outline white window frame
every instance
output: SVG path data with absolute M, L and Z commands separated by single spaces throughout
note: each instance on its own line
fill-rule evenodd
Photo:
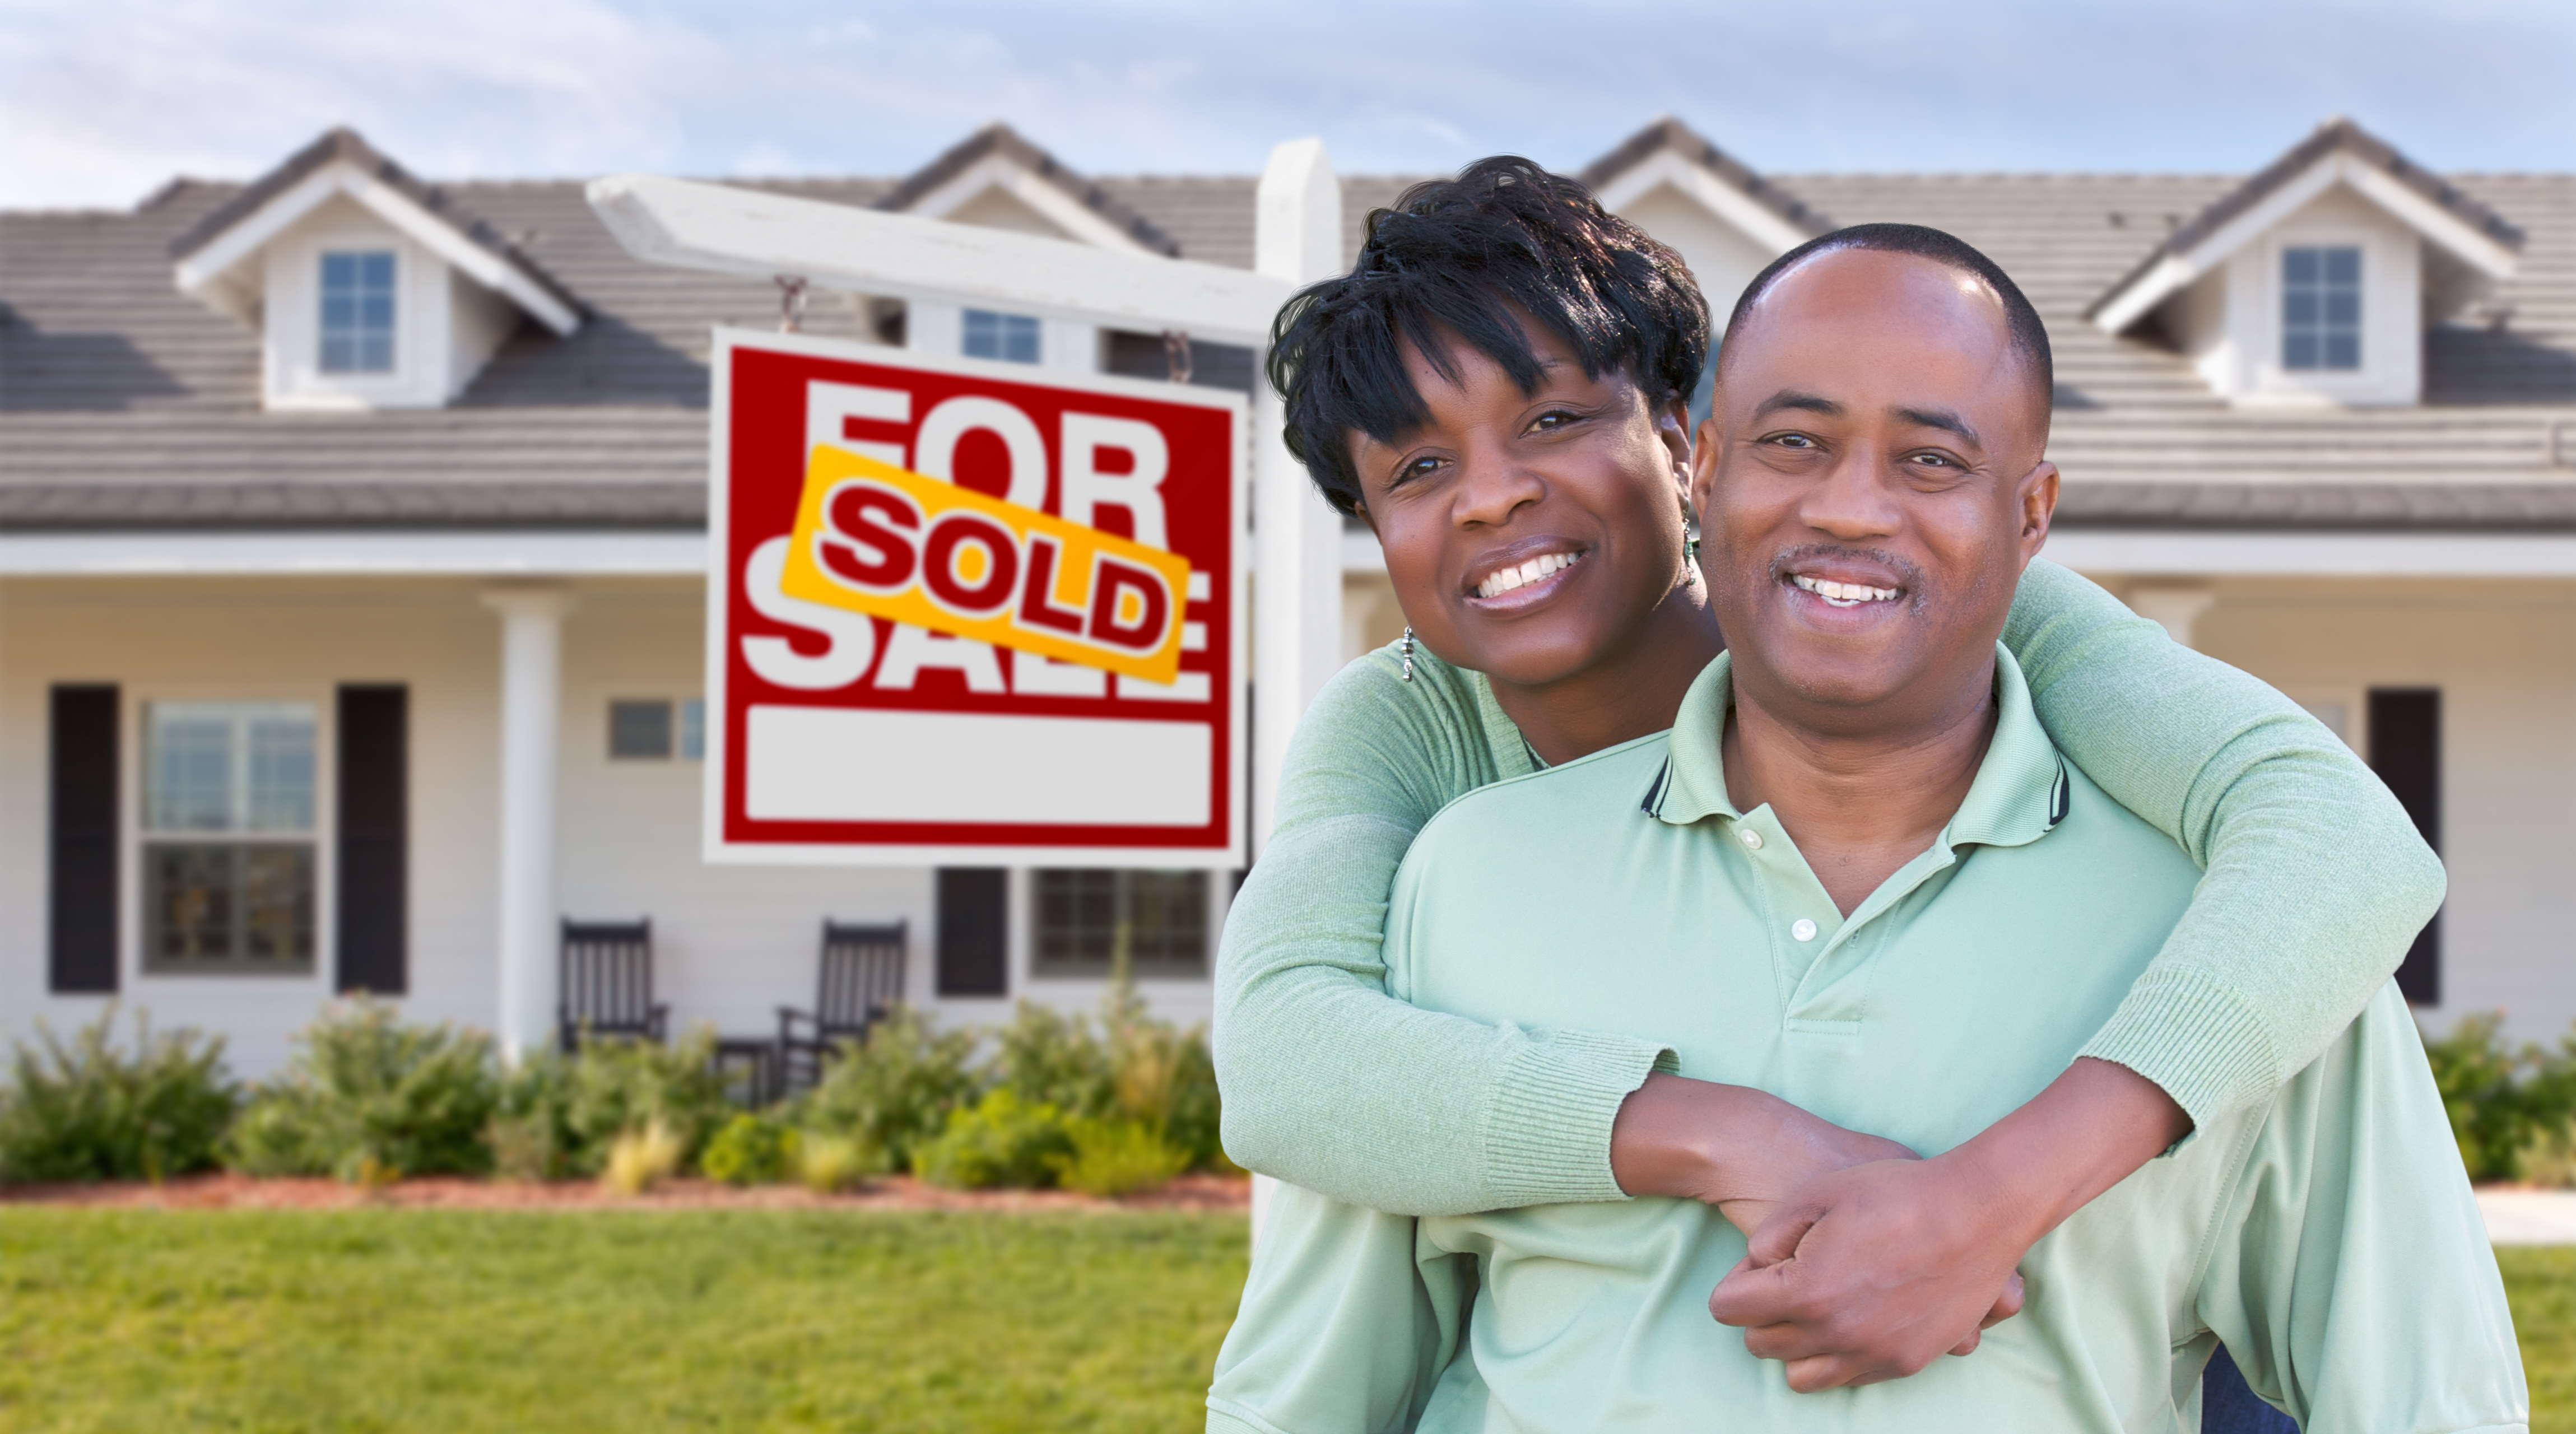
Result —
M 634 766 L 674 766 L 705 761 L 705 699 L 700 692 L 675 692 L 660 684 L 637 683 L 602 687 L 595 706 L 601 725 L 598 729 L 600 759 L 613 769 Z M 614 707 L 629 703 L 658 703 L 670 709 L 671 751 L 661 756 L 619 755 L 614 749 Z M 693 705 L 698 710 L 698 752 L 688 752 L 689 710 Z
M 2401 384 L 2407 354 L 2388 312 L 2392 307 L 2420 311 L 2420 305 L 2392 305 L 2387 299 L 2404 285 L 2399 267 L 2406 262 L 2381 233 L 2354 224 L 2328 221 L 2286 226 L 2269 234 L 2255 247 L 2257 270 L 2253 277 L 2255 315 L 2251 335 L 2254 400 L 2295 403 L 2302 401 L 2375 405 L 2415 401 L 2420 388 L 2420 372 L 2413 384 Z M 2285 251 L 2299 248 L 2358 249 L 2362 261 L 2361 366 L 2355 369 L 2288 369 L 2285 364 Z M 2419 324 L 2420 312 L 2400 313 L 2395 324 Z
M 337 750 L 335 687 L 324 683 L 195 682 L 124 683 L 119 764 L 120 963 L 127 981 L 161 987 L 199 982 L 227 986 L 246 981 L 269 993 L 301 984 L 326 997 L 336 964 Z M 150 947 L 146 846 L 159 835 L 147 829 L 149 712 L 155 704 L 186 703 L 291 703 L 309 705 L 315 713 L 314 817 L 308 839 L 313 843 L 314 935 L 311 969 L 264 969 L 229 966 L 177 970 L 155 967 Z
M 336 382 L 387 377 L 401 372 L 407 303 L 403 291 L 405 277 L 399 248 L 393 244 L 343 247 L 321 246 L 314 251 L 313 361 L 316 373 Z M 382 369 L 358 367 L 336 370 L 329 368 L 325 348 L 329 340 L 328 322 L 324 310 L 328 302 L 327 267 L 334 257 L 365 259 L 380 256 L 387 261 L 392 314 L 387 341 L 387 365 Z

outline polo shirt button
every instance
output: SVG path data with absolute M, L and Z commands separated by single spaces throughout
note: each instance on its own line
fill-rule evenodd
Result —
M 1759 850 L 1763 844 L 1763 838 L 1758 830 L 1745 826 L 1738 831 L 1739 838 L 1745 847 L 1751 850 Z
M 1791 933 L 1796 940 L 1803 943 L 1813 940 L 1819 931 L 1816 923 L 1810 919 L 1800 918 L 1791 924 Z

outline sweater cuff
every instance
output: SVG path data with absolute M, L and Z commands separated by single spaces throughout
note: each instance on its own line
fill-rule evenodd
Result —
M 2122 1065 L 2151 1080 L 2173 1098 L 2192 1121 L 2192 1130 L 2171 1149 L 2181 1149 L 2209 1124 L 2271 1094 L 2283 1079 L 2268 1023 L 2229 984 L 2189 968 L 2158 967 L 2150 966 L 2104 1027 L 2079 1054 Z
M 1582 1031 L 1562 1030 L 1536 1033 L 1512 1054 L 1489 1098 L 1483 1144 L 1487 1183 L 1498 1195 L 1497 1209 L 1543 1204 L 1625 1200 L 1629 1198 L 1612 1175 L 1610 1157 L 1611 1131 L 1622 1103 L 1654 1070 L 1672 1070 L 1673 1052 L 1648 1041 Z

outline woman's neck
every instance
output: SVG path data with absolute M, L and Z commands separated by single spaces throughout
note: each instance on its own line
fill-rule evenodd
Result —
M 1701 583 L 1677 586 L 1627 640 L 1578 673 L 1545 684 L 1519 685 L 1491 682 L 1496 700 L 1541 760 L 1553 766 L 1670 727 L 1688 687 L 1725 645 Z

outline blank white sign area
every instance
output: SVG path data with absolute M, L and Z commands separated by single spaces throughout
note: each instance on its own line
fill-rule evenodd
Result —
M 1115 825 L 1201 827 L 1211 820 L 1214 728 L 1201 723 L 753 705 L 746 726 L 746 815 L 756 820 Z

